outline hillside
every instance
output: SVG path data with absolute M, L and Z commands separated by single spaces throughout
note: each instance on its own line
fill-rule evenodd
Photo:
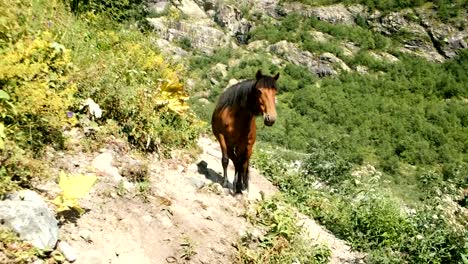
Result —
M 466 263 L 468 256 L 468 44 L 468 1 L 307 1 L 272 0 L 252 1 L 182 0 L 115 1 L 111 0 L 68 1 L 0 1 L 0 198 L 0 211 L 11 219 L 19 216 L 10 206 L 22 201 L 39 200 L 51 217 L 53 246 L 24 242 L 13 232 L 0 227 L 0 263 L 65 263 L 75 261 L 67 253 L 67 245 L 77 257 L 76 263 L 349 263 Z M 251 163 L 255 168 L 251 193 L 241 199 L 234 197 L 217 183 L 220 170 L 219 150 L 211 137 L 209 123 L 216 99 L 226 87 L 244 79 L 252 78 L 259 68 L 266 73 L 280 73 L 277 107 L 279 118 L 273 127 L 266 127 L 259 122 L 258 140 Z M 15 229 L 23 240 L 26 236 Z

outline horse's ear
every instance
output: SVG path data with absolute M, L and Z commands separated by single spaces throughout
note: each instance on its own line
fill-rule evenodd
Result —
M 262 78 L 263 75 L 262 74 L 261 70 L 258 70 L 256 74 L 256 78 L 258 81 L 261 77 Z
M 273 77 L 275 80 L 275 81 L 279 79 L 280 72 L 279 74 L 279 72 Z

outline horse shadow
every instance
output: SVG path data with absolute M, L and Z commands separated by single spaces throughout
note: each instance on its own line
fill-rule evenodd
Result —
M 223 186 L 223 180 L 224 182 L 223 176 L 218 173 L 212 169 L 207 167 L 209 166 L 208 165 L 206 161 L 202 160 L 197 165 L 198 169 L 198 173 L 199 173 L 205 176 L 205 178 L 215 183 L 218 183 L 225 188 L 233 189 L 233 184 L 230 182 L 228 182 L 228 186 Z

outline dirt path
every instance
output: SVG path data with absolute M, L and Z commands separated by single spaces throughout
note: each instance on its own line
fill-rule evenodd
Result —
M 150 161 L 150 180 L 152 193 L 145 195 L 145 199 L 138 197 L 136 187 L 119 185 L 108 173 L 97 170 L 100 179 L 87 198 L 80 201 L 84 208 L 88 209 L 87 213 L 61 226 L 61 239 L 67 241 L 77 251 L 77 264 L 126 263 L 232 263 L 235 257 L 235 245 L 240 235 L 251 226 L 243 216 L 247 204 L 260 197 L 260 190 L 268 197 L 277 191 L 273 185 L 253 169 L 251 175 L 251 188 L 247 199 L 237 199 L 215 182 L 221 182 L 220 174 L 222 170 L 218 144 L 207 138 L 200 138 L 199 145 L 203 151 L 196 163 L 188 164 L 184 163 L 184 158 L 161 161 L 155 158 Z M 353 263 L 356 258 L 346 245 L 307 217 L 301 216 L 302 221 L 312 237 L 319 242 L 328 244 L 333 250 L 331 263 Z M 72 159 L 76 172 L 87 173 L 94 171 L 93 162 L 98 155 L 108 155 L 114 157 L 111 166 L 128 153 L 109 147 L 94 155 L 62 156 L 64 160 Z M 228 172 L 231 183 L 235 174 L 231 163 Z

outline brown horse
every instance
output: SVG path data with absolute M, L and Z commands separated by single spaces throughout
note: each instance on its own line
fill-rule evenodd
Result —
M 220 97 L 212 117 L 212 130 L 220 145 L 222 153 L 222 159 L 224 186 L 228 186 L 227 169 L 230 158 L 235 165 L 235 176 L 233 184 L 235 193 L 239 193 L 248 188 L 249 174 L 249 161 L 256 138 L 256 127 L 255 116 L 263 115 L 264 125 L 271 126 L 275 121 L 277 116 L 276 111 L 275 104 L 277 88 L 276 83 L 279 77 L 279 73 L 272 77 L 263 75 L 260 70 L 256 72 L 256 80 L 246 80 L 229 87 Z

